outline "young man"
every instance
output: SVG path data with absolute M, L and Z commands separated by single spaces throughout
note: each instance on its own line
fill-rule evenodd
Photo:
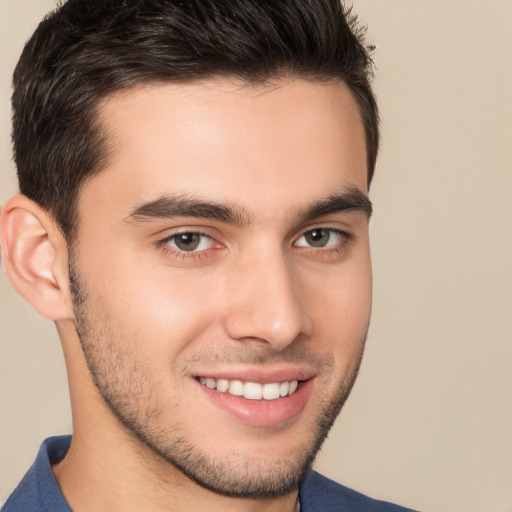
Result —
M 378 143 L 378 113 L 369 83 L 370 61 L 353 21 L 336 0 L 186 0 L 69 0 L 42 22 L 24 51 L 14 75 L 14 146 L 21 193 L 5 204 L 2 214 L 2 252 L 7 273 L 18 291 L 44 316 L 56 322 L 66 360 L 73 414 L 73 437 L 45 440 L 35 463 L 5 505 L 3 511 L 154 511 L 396 511 L 405 509 L 362 496 L 310 471 L 311 464 L 351 389 L 361 361 L 371 306 L 371 273 L 368 232 L 371 203 L 366 195 L 375 165 Z

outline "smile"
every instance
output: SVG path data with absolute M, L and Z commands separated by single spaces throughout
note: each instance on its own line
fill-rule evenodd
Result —
M 246 399 L 251 400 L 276 400 L 293 394 L 297 390 L 299 382 L 296 380 L 281 382 L 261 384 L 253 382 L 243 382 L 239 380 L 235 380 L 219 379 L 200 377 L 199 380 L 202 385 L 222 393 L 230 394 L 236 396 L 242 396 Z

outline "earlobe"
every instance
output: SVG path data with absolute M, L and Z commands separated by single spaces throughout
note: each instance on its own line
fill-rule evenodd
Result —
M 9 278 L 16 289 L 40 314 L 54 321 L 62 320 L 73 317 L 69 291 L 69 282 L 67 266 L 67 245 L 63 236 L 52 217 L 38 205 L 23 195 L 17 195 L 10 199 L 2 209 L 0 232 L 3 265 Z

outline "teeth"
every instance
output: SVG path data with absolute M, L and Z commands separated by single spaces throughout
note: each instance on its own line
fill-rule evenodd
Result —
M 241 381 L 237 380 L 232 380 L 234 381 L 230 381 L 228 391 L 230 394 L 238 396 L 242 396 L 244 393 L 244 385 Z
M 248 382 L 244 384 L 244 396 L 246 399 L 257 400 L 261 400 L 263 396 L 263 385 L 256 383 Z
M 237 396 L 242 396 L 246 399 L 253 400 L 274 400 L 291 395 L 296 391 L 298 384 L 297 380 L 273 383 L 262 384 L 251 382 L 243 382 L 239 380 L 235 380 L 217 379 L 200 377 L 199 380 L 201 384 L 206 386 L 211 389 L 215 389 L 220 392 L 227 393 Z
M 229 388 L 229 381 L 224 379 L 218 379 L 217 382 L 216 389 L 221 392 L 226 392 Z
M 282 382 L 280 385 L 280 387 L 279 392 L 280 392 L 280 396 L 283 397 L 287 396 L 289 393 L 290 383 L 288 382 Z
M 262 386 L 262 397 L 266 400 L 274 400 L 279 398 L 280 396 L 280 384 L 276 383 L 269 383 L 271 384 L 266 384 Z

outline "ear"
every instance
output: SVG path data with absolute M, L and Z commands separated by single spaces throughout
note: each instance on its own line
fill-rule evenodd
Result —
M 53 218 L 41 207 L 23 195 L 16 195 L 4 205 L 0 220 L 0 238 L 3 262 L 7 275 L 16 289 L 40 314 L 55 321 L 73 318 L 73 311 L 69 288 L 68 265 L 68 247 L 63 235 Z

